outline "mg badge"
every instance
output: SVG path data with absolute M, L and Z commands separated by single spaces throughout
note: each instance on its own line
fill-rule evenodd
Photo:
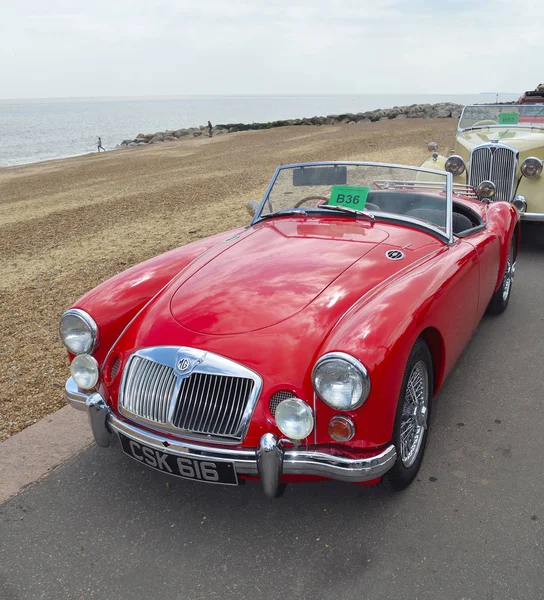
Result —
M 187 371 L 190 368 L 191 364 L 189 359 L 184 357 L 178 360 L 177 367 L 178 371 L 183 372 Z

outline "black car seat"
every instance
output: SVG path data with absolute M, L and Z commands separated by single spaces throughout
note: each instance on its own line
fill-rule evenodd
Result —
M 427 221 L 440 227 L 444 227 L 445 223 L 445 212 L 440 210 L 432 209 L 419 208 L 408 211 L 405 215 Z M 452 225 L 453 233 L 458 234 L 470 229 L 474 227 L 474 226 L 470 219 L 464 215 L 454 212 L 452 215 Z

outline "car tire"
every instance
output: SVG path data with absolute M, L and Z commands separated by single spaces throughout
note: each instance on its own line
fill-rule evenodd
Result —
M 397 452 L 396 464 L 382 477 L 382 486 L 387 490 L 393 492 L 401 491 L 410 485 L 418 473 L 423 457 L 428 435 L 428 427 L 430 423 L 434 379 L 431 353 L 425 341 L 419 338 L 413 348 L 407 362 L 400 393 L 394 427 L 392 440 Z
M 510 247 L 505 271 L 501 285 L 497 291 L 494 294 L 487 308 L 487 312 L 492 315 L 498 315 L 504 312 L 508 305 L 511 294 L 515 270 L 514 249 L 514 243 L 512 240 Z

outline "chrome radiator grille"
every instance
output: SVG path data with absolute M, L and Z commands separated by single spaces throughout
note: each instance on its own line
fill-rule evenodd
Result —
M 512 199 L 512 194 L 517 161 L 516 156 L 516 150 L 502 146 L 484 146 L 472 150 L 470 165 L 470 183 L 475 189 L 484 180 L 492 181 L 496 187 L 495 199 L 509 201 Z
M 122 404 L 125 409 L 136 415 L 157 423 L 163 424 L 167 423 L 170 404 L 176 385 L 177 379 L 172 368 L 135 355 L 130 362 L 127 368 Z
M 237 442 L 243 440 L 262 385 L 260 377 L 245 367 L 220 356 L 188 348 L 156 347 L 138 351 L 130 358 L 124 371 L 119 394 L 119 410 L 130 418 L 148 425 L 157 425 L 159 429 L 181 433 L 184 437 L 212 439 L 216 437 L 218 441 Z
M 187 378 L 182 380 L 176 408 L 172 421 L 174 426 L 180 429 L 202 434 L 211 434 L 230 437 L 240 437 L 240 429 L 241 418 L 254 385 L 253 380 L 234 377 L 195 373 Z

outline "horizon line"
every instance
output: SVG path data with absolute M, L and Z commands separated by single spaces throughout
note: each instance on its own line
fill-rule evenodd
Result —
M 462 93 L 446 92 L 423 93 L 415 92 L 393 93 L 380 92 L 376 93 L 286 93 L 275 93 L 271 94 L 263 93 L 223 94 L 194 94 L 184 95 L 178 94 L 142 95 L 134 96 L 130 95 L 116 96 L 68 96 L 50 97 L 0 98 L 0 103 L 22 102 L 55 102 L 112 101 L 128 100 L 181 99 L 193 100 L 200 99 L 231 98 L 271 98 L 322 97 L 361 96 L 462 96 L 489 95 L 519 95 L 519 92 L 466 92 Z

